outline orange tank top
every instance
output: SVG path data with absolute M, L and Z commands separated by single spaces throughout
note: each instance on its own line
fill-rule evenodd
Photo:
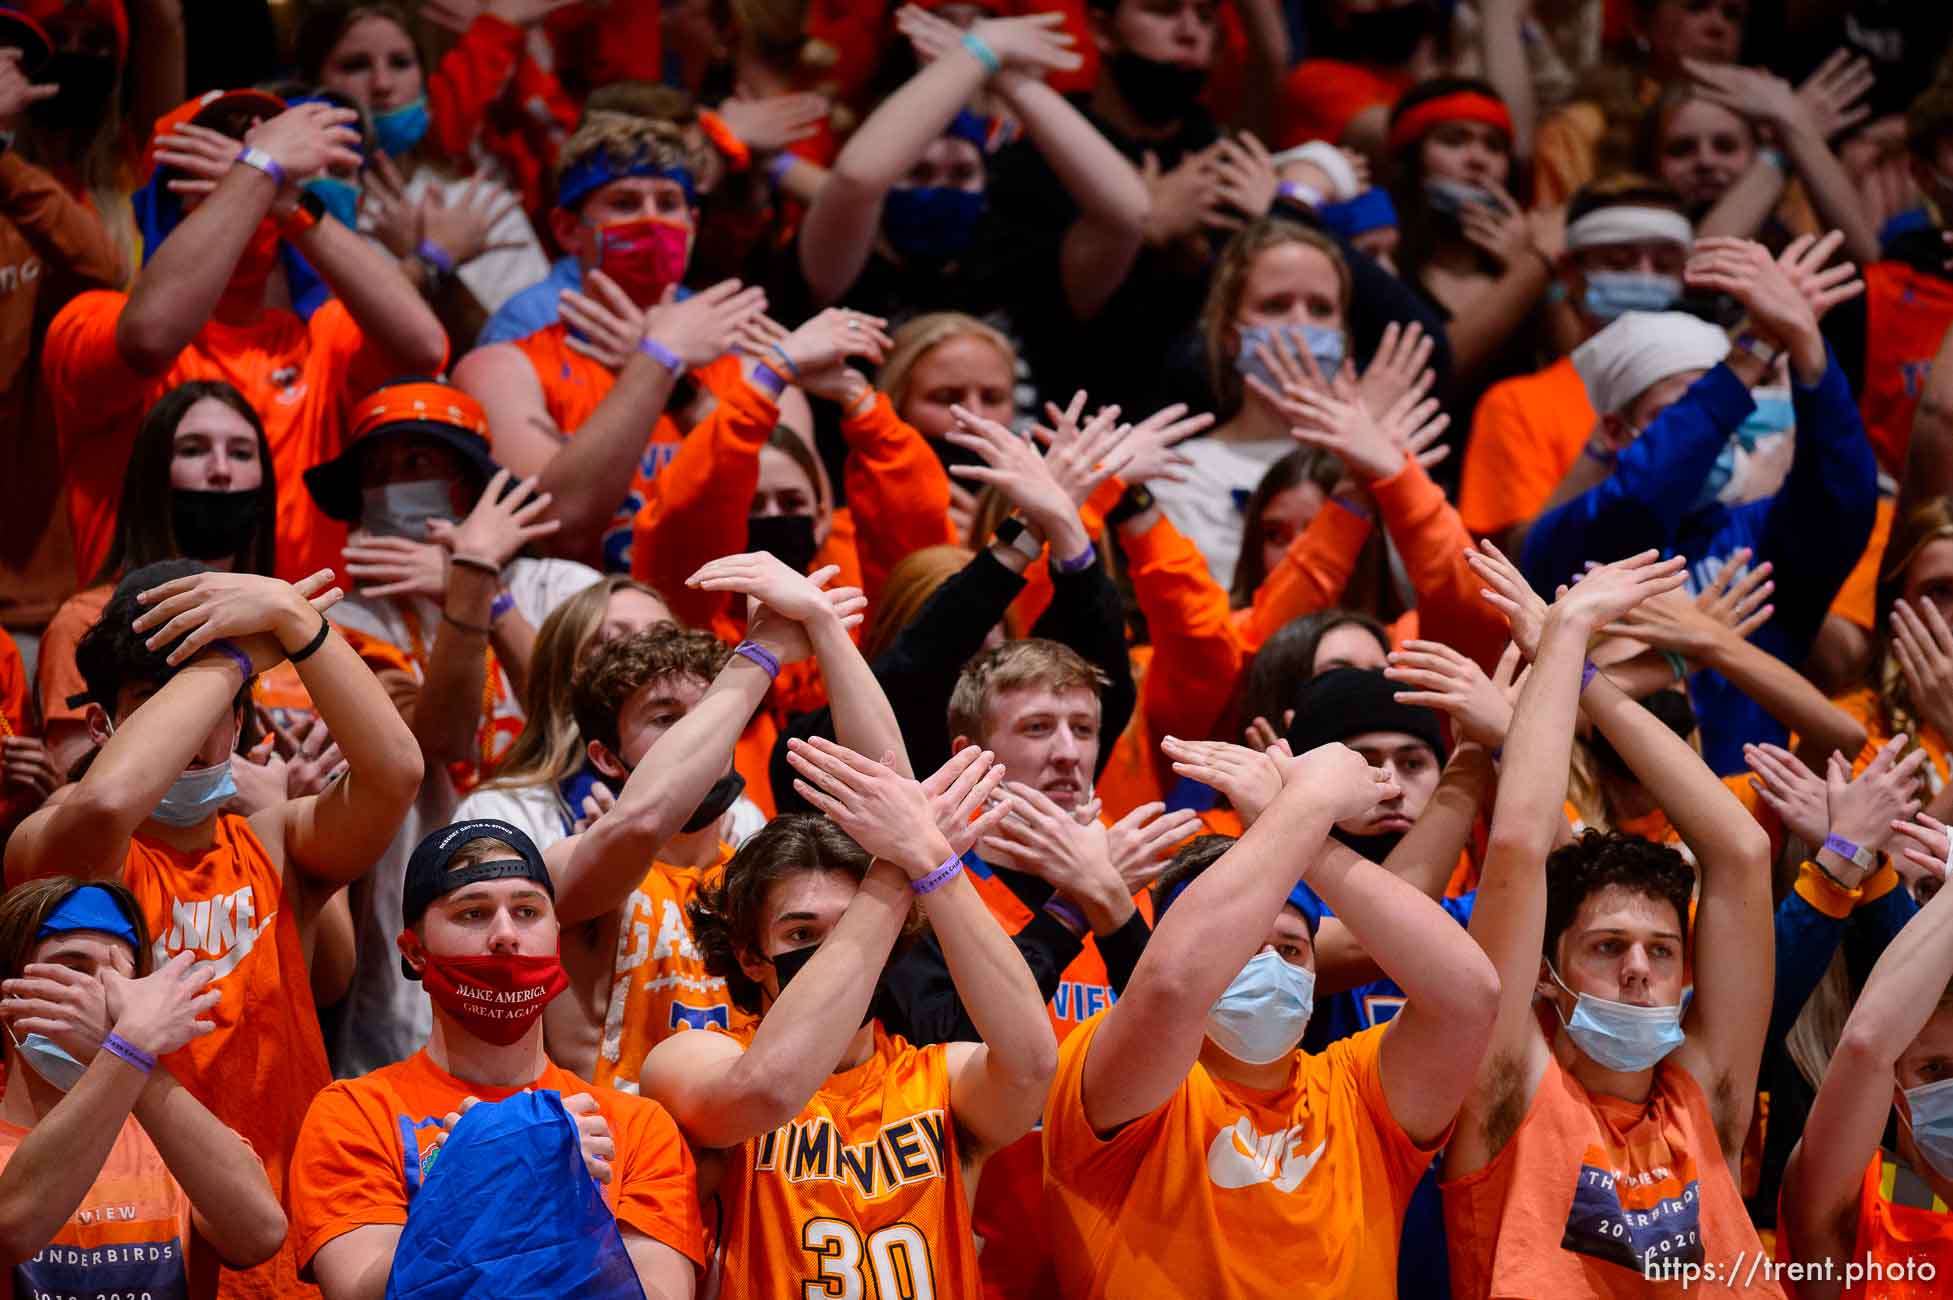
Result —
M 250 1143 L 264 1164 L 274 1192 L 285 1199 L 288 1164 L 310 1101 L 331 1079 L 298 928 L 295 895 L 244 817 L 219 815 L 210 847 L 186 853 L 138 836 L 130 841 L 123 881 L 138 899 L 154 938 L 153 953 L 159 964 L 186 950 L 213 967 L 221 1001 L 206 1015 L 216 1028 L 165 1059 L 171 1074 L 221 1121 Z M 271 1260 L 247 1272 L 224 1272 L 219 1295 L 230 1297 L 318 1296 L 316 1289 L 299 1283 L 289 1240 Z
M 794 1120 L 731 1151 L 720 1195 L 724 1210 L 721 1263 L 724 1295 L 832 1295 L 874 1300 L 958 1300 L 978 1294 L 976 1256 L 943 1044 L 918 1049 L 874 1024 L 874 1052 L 862 1065 L 831 1075 Z
M 529 359 L 543 391 L 546 412 L 565 437 L 573 437 L 611 391 L 617 377 L 606 365 L 569 347 L 569 324 L 559 321 L 511 343 Z M 668 413 L 661 413 L 646 433 L 646 441 L 629 489 L 604 533 L 602 557 L 584 557 L 606 572 L 630 572 L 632 524 L 648 497 L 649 483 L 676 454 L 686 433 Z M 742 381 L 738 357 L 728 354 L 690 372 L 691 377 L 714 393 Z
M 1758 1276 L 1748 1286 L 1725 1278 L 1683 1280 L 1680 1265 L 1726 1267 L 1740 1256 L 1755 1259 L 1763 1249 L 1719 1146 L 1705 1096 L 1694 1078 L 1671 1060 L 1659 1065 L 1645 1103 L 1589 1093 L 1557 1060 L 1550 1060 L 1520 1128 L 1488 1165 L 1442 1187 L 1454 1295 L 1479 1297 L 1551 1297 L 1555 1300 L 1784 1296 L 1776 1279 Z
M 1844 1292 L 1844 1300 L 1931 1300 L 1946 1296 L 1953 1274 L 1953 1212 L 1914 1171 L 1890 1152 L 1879 1151 L 1867 1165 L 1861 1198 L 1857 1230 L 1851 1261 L 1864 1273 Z
M 704 884 L 721 874 L 734 849 L 721 842 L 719 863 L 703 869 L 654 864 L 632 893 L 619 932 L 610 998 L 592 1082 L 634 1095 L 639 1092 L 639 1071 L 648 1052 L 666 1037 L 688 1028 L 726 1031 L 747 1042 L 757 1019 L 733 1005 L 723 977 L 710 974 L 692 938 L 686 908 Z

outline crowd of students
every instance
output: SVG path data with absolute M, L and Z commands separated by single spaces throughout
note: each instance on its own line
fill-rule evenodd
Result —
M 1953 9 L 1894 0 L 779 0 L 253 0 L 223 22 L 184 0 L 0 0 L 0 1253 L 19 1297 L 872 1297 L 1940 1297 L 1953 1286 L 1953 419 Z

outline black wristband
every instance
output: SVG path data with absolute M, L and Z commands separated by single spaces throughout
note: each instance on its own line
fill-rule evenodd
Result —
M 1136 483 L 1128 486 L 1113 507 L 1105 515 L 1105 523 L 1110 527 L 1119 527 L 1129 520 L 1154 508 L 1157 504 L 1155 496 L 1144 483 Z
M 490 625 L 470 623 L 457 618 L 443 610 L 441 617 L 443 621 L 460 630 L 473 634 L 485 636 L 491 635 L 493 630 Z
M 330 624 L 324 616 L 320 614 L 320 624 L 318 630 L 306 645 L 288 655 L 288 660 L 292 665 L 297 665 L 317 652 L 327 640 L 330 632 Z

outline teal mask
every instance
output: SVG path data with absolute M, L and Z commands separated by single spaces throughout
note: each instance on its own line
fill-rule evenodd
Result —
M 372 115 L 375 139 L 381 151 L 389 157 L 398 157 L 412 150 L 426 134 L 430 121 L 426 100 L 424 96 L 408 104 Z
M 1606 1069 L 1627 1073 L 1650 1069 L 1686 1040 L 1680 1022 L 1689 998 L 1686 992 L 1681 1003 L 1674 1006 L 1640 1007 L 1578 993 L 1572 1018 L 1561 1017 L 1575 1046 Z M 1561 989 L 1573 994 L 1549 964 L 1549 972 Z
M 361 191 L 357 185 L 337 177 L 321 176 L 304 182 L 302 188 L 319 199 L 329 213 L 348 229 L 358 230 L 357 214 Z
M 1271 949 L 1264 949 L 1251 958 L 1208 1012 L 1205 1029 L 1208 1037 L 1220 1048 L 1238 1060 L 1255 1065 L 1271 1064 L 1294 1050 L 1301 1040 L 1313 1011 L 1314 971 L 1292 964 Z

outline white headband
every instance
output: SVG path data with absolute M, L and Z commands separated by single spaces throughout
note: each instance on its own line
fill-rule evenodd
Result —
M 1294 162 L 1306 162 L 1322 170 L 1331 182 L 1333 193 L 1326 197 L 1335 201 L 1346 201 L 1354 197 L 1359 191 L 1356 173 L 1350 162 L 1335 145 L 1323 140 L 1315 140 L 1272 155 L 1271 162 L 1277 171 L 1287 164 Z
M 1594 410 L 1601 415 L 1618 414 L 1628 409 L 1644 392 L 1668 377 L 1691 370 L 1707 370 L 1723 360 L 1730 346 L 1726 332 L 1694 316 L 1678 312 L 1626 312 L 1574 350 L 1571 357 Z
M 1628 244 L 1656 241 L 1676 243 L 1686 250 L 1692 246 L 1693 229 L 1685 217 L 1671 209 L 1643 206 L 1610 206 L 1591 211 L 1569 225 L 1566 230 L 1566 247 L 1571 251 L 1595 246 Z

